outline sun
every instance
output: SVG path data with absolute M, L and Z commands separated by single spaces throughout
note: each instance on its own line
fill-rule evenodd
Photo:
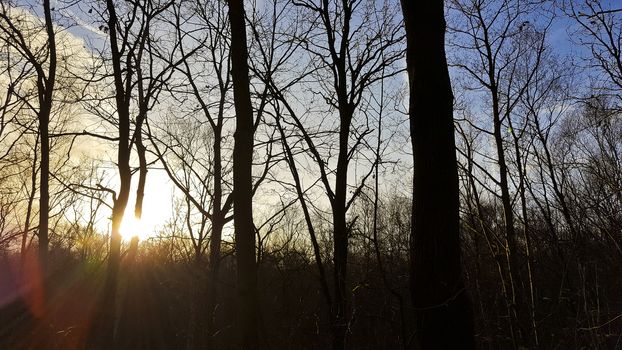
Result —
M 173 186 L 168 179 L 168 175 L 163 171 L 154 171 L 150 173 L 150 178 L 147 189 L 144 194 L 141 219 L 137 219 L 135 215 L 135 206 L 133 205 L 136 201 L 135 191 L 131 193 L 128 199 L 128 204 L 125 209 L 123 218 L 120 229 L 122 240 L 129 243 L 133 237 L 138 237 L 140 241 L 144 241 L 148 239 L 157 237 L 159 233 L 172 216 L 172 211 L 171 207 L 172 201 Z
M 145 240 L 153 236 L 153 225 L 149 224 L 148 220 L 140 219 L 137 218 L 133 215 L 125 215 L 122 222 L 120 229 L 120 233 L 123 240 L 129 242 L 134 237 L 138 237 L 140 241 Z

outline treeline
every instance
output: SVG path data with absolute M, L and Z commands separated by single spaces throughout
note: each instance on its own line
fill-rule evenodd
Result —
M 453 0 L 442 3 L 411 4 L 406 1 L 193 1 L 44 1 L 40 4 L 16 1 L 0 2 L 0 102 L 0 344 L 7 348 L 66 349 L 289 348 L 293 349 L 530 348 L 619 348 L 622 334 L 622 264 L 622 9 L 612 4 L 591 1 Z M 174 187 L 172 198 L 157 215 L 171 215 L 164 225 L 143 239 L 123 240 L 123 224 L 129 217 L 147 218 L 149 194 Z

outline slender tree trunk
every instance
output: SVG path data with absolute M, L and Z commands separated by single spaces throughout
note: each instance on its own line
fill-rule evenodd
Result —
M 460 255 L 459 208 L 459 190 L 453 120 L 453 98 L 445 54 L 444 44 L 445 26 L 443 1 L 423 1 L 413 2 L 402 0 L 407 36 L 407 66 L 410 84 L 410 124 L 414 161 L 412 229 L 411 236 L 411 290 L 416 319 L 417 336 L 423 349 L 471 349 L 475 348 L 471 307 L 462 277 Z
M 299 173 L 294 160 L 294 156 L 290 146 L 287 142 L 285 133 L 282 127 L 279 119 L 277 119 L 276 124 L 279 130 L 288 165 L 294 182 L 296 191 L 303 213 L 311 241 L 313 249 L 316 265 L 318 270 L 321 288 L 329 311 L 333 308 L 332 304 L 332 299 L 325 270 L 324 264 L 322 260 L 320 248 L 317 238 L 317 235 L 312 221 L 310 212 L 305 198 Z M 328 312 L 332 323 L 332 315 Z
M 147 168 L 146 149 L 143 143 L 141 129 L 141 125 L 137 125 L 136 136 L 135 141 L 136 149 L 139 161 L 138 181 L 137 185 L 136 198 L 134 213 L 136 219 L 140 220 L 142 217 L 142 211 L 144 195 L 144 191 L 146 183 L 146 178 L 148 170 Z
M 206 283 L 206 295 L 202 296 L 205 300 L 201 313 L 200 319 L 206 319 L 205 329 L 199 328 L 196 331 L 197 344 L 196 348 L 199 349 L 205 348 L 212 349 L 216 348 L 214 336 L 217 332 L 216 311 L 219 300 L 218 286 L 221 252 L 222 233 L 225 222 L 225 216 L 228 209 L 223 208 L 222 201 L 223 192 L 222 187 L 222 159 L 221 146 L 222 124 L 222 115 L 219 115 L 218 121 L 214 129 L 214 134 L 213 147 L 214 157 L 213 164 L 214 168 L 213 175 L 214 183 L 212 220 L 211 218 L 212 229 L 209 247 L 209 254 Z
M 39 258 L 44 277 L 47 271 L 49 243 L 49 160 L 50 151 L 49 130 L 49 124 L 52 105 L 52 100 L 56 75 L 56 53 L 55 34 L 51 14 L 50 0 L 44 0 L 43 3 L 45 22 L 48 43 L 49 57 L 49 64 L 47 77 L 41 72 L 39 72 L 38 84 L 39 96 L 39 129 L 41 145 L 40 176 L 39 222 Z
M 224 224 L 224 218 L 219 214 L 217 219 L 215 215 L 212 221 L 212 235 L 210 241 L 210 248 L 207 275 L 207 286 L 205 298 L 206 300 L 205 304 L 206 308 L 202 310 L 206 319 L 206 326 L 205 330 L 200 330 L 199 336 L 205 339 L 205 346 L 209 349 L 214 349 L 216 345 L 214 335 L 217 331 L 216 315 L 215 315 L 219 299 L 218 286 L 221 252 L 221 244 L 222 232 Z M 205 348 L 203 346 L 199 348 Z
M 333 335 L 333 350 L 345 349 L 345 342 L 349 312 L 348 308 L 346 283 L 347 269 L 348 237 L 345 210 L 345 201 L 343 208 L 336 204 L 333 208 L 334 248 L 334 290 L 335 300 L 332 311 L 333 323 L 332 327 Z
M 118 279 L 121 257 L 120 251 L 121 241 L 120 227 L 128 200 L 131 176 L 129 166 L 125 167 L 119 166 L 121 185 L 120 194 L 127 192 L 124 196 L 117 198 L 113 207 L 112 222 L 112 229 L 110 241 L 110 250 L 108 260 L 108 265 L 101 299 L 96 316 L 93 341 L 91 347 L 97 349 L 109 349 L 114 348 L 114 328 L 116 317 L 117 291 Z
M 236 116 L 236 130 L 234 136 L 235 143 L 233 153 L 233 186 L 235 246 L 236 250 L 238 302 L 237 319 L 242 349 L 252 349 L 259 348 L 258 339 L 257 273 L 255 251 L 255 232 L 252 213 L 252 164 L 254 127 L 253 126 L 253 113 L 250 96 L 250 82 L 248 74 L 248 53 L 246 35 L 245 13 L 243 0 L 228 0 L 231 31 L 231 51 L 232 79 L 234 91 L 234 100 Z
M 467 170 L 469 178 L 469 186 L 473 199 L 479 224 L 481 231 L 484 235 L 487 244 L 496 264 L 502 293 L 508 313 L 508 315 L 512 315 L 512 308 L 510 304 L 510 298 L 508 290 L 507 275 L 507 259 L 502 256 L 501 251 L 505 252 L 505 246 L 501 247 L 497 240 L 492 237 L 493 234 L 488 226 L 484 223 L 484 212 L 482 206 L 482 202 L 478 193 L 473 170 L 474 161 L 473 156 L 473 151 L 470 145 L 467 144 L 467 150 L 468 160 Z M 510 333 L 513 340 L 514 338 L 515 330 L 513 318 L 510 317 L 506 317 Z
M 21 246 L 21 259 L 22 267 L 24 266 L 26 255 L 28 236 L 30 229 L 31 220 L 32 214 L 32 209 L 36 192 L 37 174 L 38 150 L 39 142 L 39 138 L 37 137 L 35 142 L 33 164 L 32 162 L 31 177 L 30 192 L 28 196 L 25 221 L 22 235 Z
M 98 322 L 96 329 L 95 347 L 101 349 L 109 349 L 114 348 L 114 327 L 116 319 L 117 290 L 119 270 L 121 259 L 121 244 L 122 238 L 120 232 L 120 228 L 128 201 L 131 182 L 131 173 L 129 165 L 129 150 L 127 148 L 119 148 L 118 163 L 121 186 L 119 191 L 119 195 L 114 203 L 112 217 L 112 229 L 110 241 L 110 249 L 106 276 L 101 303 L 98 307 L 99 311 L 97 316 Z M 129 131 L 129 122 L 126 129 Z
M 39 242 L 39 258 L 41 265 L 42 271 L 45 275 L 49 245 L 49 159 L 49 152 L 50 148 L 48 128 L 49 124 L 49 110 L 42 108 L 39 117 L 39 131 L 41 142 L 40 178 L 39 217 L 39 228 L 38 232 Z
M 372 233 L 372 240 L 378 269 L 381 275 L 384 286 L 398 302 L 399 307 L 400 325 L 399 323 L 401 349 L 408 349 L 405 315 L 404 312 L 404 301 L 402 295 L 390 283 L 385 270 L 378 236 L 379 230 L 379 226 L 378 222 L 380 205 L 379 168 L 381 161 L 382 131 L 382 114 L 384 106 L 384 82 L 381 82 L 380 110 L 380 114 L 378 122 L 377 139 L 375 154 L 376 158 L 374 166 L 374 193 L 373 210 Z
M 526 303 L 526 310 L 529 314 L 529 322 L 526 322 L 526 326 L 525 330 L 529 334 L 525 334 L 525 338 L 529 340 L 528 344 L 531 344 L 537 348 L 539 344 L 539 339 L 537 330 L 536 309 L 535 288 L 532 268 L 533 264 L 531 254 L 531 244 L 530 227 L 527 207 L 525 183 L 527 180 L 527 175 L 525 169 L 527 165 L 523 163 L 523 158 L 520 147 L 520 135 L 517 135 L 512 124 L 511 119 L 508 119 L 513 141 L 516 160 L 516 165 L 519 177 L 518 192 L 520 196 L 521 208 L 523 219 L 523 236 L 525 243 L 525 252 L 527 272 L 527 285 L 522 287 L 522 290 L 527 290 L 529 297 L 529 304 Z
M 569 230 L 572 239 L 577 239 L 577 232 L 575 223 L 572 217 L 570 209 L 568 206 L 568 202 L 562 189 L 558 182 L 552 156 L 549 149 L 548 140 L 541 128 L 538 115 L 534 112 L 534 121 L 537 135 L 541 142 L 545 157 L 545 164 L 549 173 L 549 178 L 550 178 L 553 190 L 561 207 L 561 211 L 565 220 L 568 225 Z
M 207 308 L 206 312 L 207 322 L 207 344 L 210 349 L 214 348 L 213 336 L 216 331 L 216 324 L 215 313 L 218 302 L 218 283 L 221 254 L 221 245 L 222 233 L 226 214 L 223 210 L 222 205 L 222 162 L 221 148 L 222 126 L 222 112 L 220 112 L 217 124 L 214 130 L 213 150 L 214 152 L 214 191 L 212 225 L 212 234 L 210 240 L 210 246 L 208 266 L 206 304 Z
M 525 304 L 522 289 L 522 283 L 519 270 L 520 262 L 517 243 L 517 238 L 513 208 L 508 179 L 509 174 L 503 141 L 501 115 L 500 111 L 499 94 L 493 73 L 490 73 L 491 88 L 493 123 L 493 133 L 497 155 L 497 163 L 499 170 L 499 186 L 501 190 L 501 200 L 503 209 L 503 213 L 505 232 L 505 251 L 507 263 L 507 278 L 509 295 L 511 299 L 509 302 L 510 308 L 510 318 L 515 324 L 514 329 L 519 333 L 512 339 L 515 348 L 523 344 L 527 343 L 526 337 L 528 334 L 524 317 L 528 315 L 524 308 Z

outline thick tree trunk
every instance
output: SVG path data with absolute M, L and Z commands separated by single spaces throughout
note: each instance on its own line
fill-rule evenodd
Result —
M 231 47 L 232 79 L 234 91 L 234 100 L 236 116 L 236 129 L 234 137 L 235 141 L 233 153 L 233 189 L 235 242 L 237 265 L 237 278 L 238 300 L 237 321 L 240 334 L 241 348 L 246 349 L 258 348 L 258 313 L 257 290 L 257 273 L 255 253 L 255 233 L 252 214 L 252 172 L 253 138 L 254 131 L 253 124 L 253 114 L 250 96 L 248 69 L 248 55 L 246 33 L 244 5 L 242 0 L 228 0 L 231 31 Z
M 474 349 L 473 327 L 470 304 L 462 279 L 460 255 L 459 212 L 459 192 L 453 121 L 453 98 L 444 49 L 444 36 L 445 32 L 444 9 L 442 1 L 425 1 L 413 2 L 402 0 L 407 36 L 407 62 L 410 84 L 410 123 L 414 162 L 412 229 L 411 236 L 411 291 L 416 317 L 417 336 L 423 349 Z

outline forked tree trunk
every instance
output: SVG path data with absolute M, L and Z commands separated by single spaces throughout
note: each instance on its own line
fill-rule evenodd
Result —
M 120 228 L 127 205 L 131 187 L 130 148 L 130 126 L 129 101 L 126 97 L 125 82 L 123 78 L 124 73 L 120 63 L 122 57 L 117 40 L 117 18 L 114 1 L 108 0 L 106 2 L 109 17 L 108 22 L 111 56 L 115 89 L 115 100 L 117 109 L 119 136 L 117 148 L 117 166 L 119 174 L 120 187 L 113 204 L 112 215 L 112 225 L 108 263 L 104 285 L 101 298 L 96 308 L 94 324 L 89 339 L 89 348 L 98 349 L 114 349 L 114 327 L 116 316 L 117 292 L 118 278 L 121 256 L 120 252 L 121 246 L 121 237 Z

